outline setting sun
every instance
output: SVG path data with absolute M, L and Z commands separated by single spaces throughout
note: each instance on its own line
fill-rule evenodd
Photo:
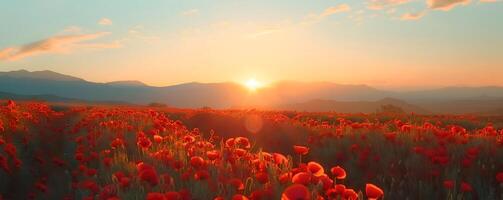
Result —
M 263 86 L 263 84 L 255 79 L 250 79 L 246 81 L 245 85 L 249 90 L 254 91 Z

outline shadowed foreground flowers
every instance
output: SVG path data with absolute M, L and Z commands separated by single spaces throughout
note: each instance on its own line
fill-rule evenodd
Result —
M 470 131 L 458 125 L 443 125 L 426 122 L 416 125 L 396 119 L 380 122 L 354 122 L 336 115 L 333 121 L 319 121 L 315 118 L 321 116 L 327 118 L 328 114 L 314 116 L 276 112 L 261 112 L 253 113 L 265 120 L 265 125 L 280 134 L 281 130 L 303 130 L 282 140 L 269 141 L 275 134 L 266 135 L 266 141 L 275 145 L 266 145 L 260 135 L 251 136 L 246 133 L 238 133 L 234 135 L 220 135 L 216 130 L 204 131 L 196 127 L 190 128 L 183 125 L 200 112 L 213 115 L 225 116 L 230 119 L 225 126 L 231 126 L 232 119 L 246 116 L 248 111 L 179 110 L 155 109 L 144 107 L 121 107 L 107 106 L 85 107 L 76 106 L 55 110 L 45 104 L 7 101 L 0 104 L 0 199 L 93 199 L 104 200 L 127 199 L 172 200 L 205 199 L 271 199 L 294 200 L 323 199 L 402 199 L 407 196 L 413 199 L 449 199 L 477 197 L 498 199 L 502 195 L 503 181 L 502 162 L 497 157 L 503 155 L 501 151 L 503 131 L 490 125 Z M 424 193 L 415 192 L 421 182 Z

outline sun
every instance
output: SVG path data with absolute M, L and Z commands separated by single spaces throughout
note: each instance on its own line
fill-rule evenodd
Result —
M 263 84 L 255 79 L 250 79 L 245 82 L 245 86 L 251 91 L 255 91 L 263 86 Z

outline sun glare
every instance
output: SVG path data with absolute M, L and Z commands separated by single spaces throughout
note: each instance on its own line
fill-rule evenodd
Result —
M 254 91 L 263 86 L 263 84 L 258 81 L 254 79 L 250 79 L 245 82 L 245 85 L 249 90 Z

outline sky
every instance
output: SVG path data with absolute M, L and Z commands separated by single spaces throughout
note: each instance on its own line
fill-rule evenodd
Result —
M 387 89 L 428 88 L 447 86 L 468 86 L 503 85 L 503 0 L 357 0 L 185 0 L 181 1 L 165 0 L 94 0 L 78 1 L 56 0 L 18 0 L 1 2 L 0 10 L 0 71 L 23 70 L 51 70 L 97 82 L 105 82 L 121 80 L 138 80 L 153 86 L 162 86 L 188 82 L 245 82 L 250 79 L 256 79 L 264 84 L 282 80 L 311 81 L 325 81 L 347 84 L 363 84 Z

